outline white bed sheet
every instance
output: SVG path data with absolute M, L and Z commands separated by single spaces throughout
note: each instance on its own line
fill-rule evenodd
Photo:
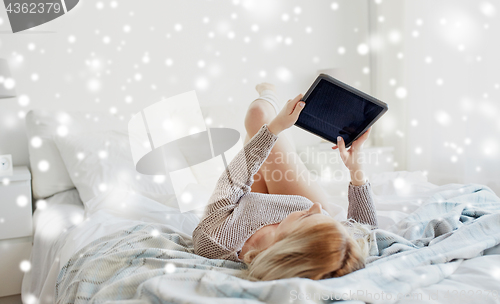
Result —
M 193 213 L 181 213 L 176 209 L 161 204 L 141 195 L 120 191 L 104 193 L 87 202 L 88 209 L 85 211 L 76 190 L 72 189 L 55 195 L 46 200 L 46 208 L 36 210 L 34 216 L 34 245 L 31 257 L 32 269 L 24 275 L 22 290 L 22 298 L 24 303 L 32 303 L 45 304 L 54 303 L 54 294 L 57 277 L 61 269 L 73 254 L 94 240 L 134 224 L 140 224 L 144 222 L 155 222 L 174 226 L 190 237 L 200 219 Z
M 24 275 L 22 286 L 22 292 L 24 303 L 33 303 L 34 296 L 37 300 L 44 290 L 51 290 L 51 280 L 46 281 L 46 277 L 57 277 L 59 264 L 57 260 L 58 252 L 57 243 L 64 239 L 64 234 L 70 229 L 83 220 L 84 216 L 84 208 L 76 189 L 70 189 L 56 194 L 42 201 L 37 202 L 38 207 L 33 214 L 33 247 L 31 255 L 31 270 Z M 46 302 L 40 301 L 40 303 L 52 303 L 51 299 Z
M 96 239 L 136 223 L 157 222 L 174 226 L 190 236 L 199 220 L 194 213 L 180 213 L 179 210 L 162 205 L 141 195 L 121 192 L 103 194 L 86 203 L 88 207 L 84 213 L 81 203 L 75 202 L 75 189 L 61 195 L 57 195 L 48 200 L 46 210 L 54 210 L 53 214 L 44 218 L 36 214 L 34 254 L 32 258 L 33 267 L 23 282 L 23 298 L 26 303 L 29 296 L 39 299 L 40 304 L 53 303 L 55 281 L 61 268 L 74 253 Z M 374 193 L 380 228 L 387 228 L 415 210 L 434 194 L 440 191 L 457 188 L 460 184 L 451 184 L 443 186 L 437 186 L 427 182 L 426 177 L 419 172 L 399 171 L 372 176 L 371 182 Z M 500 265 L 499 248 L 488 250 L 490 255 L 464 261 L 454 274 L 445 280 L 428 288 L 418 290 L 424 300 L 435 301 L 432 303 L 471 303 L 470 298 L 464 297 L 445 297 L 446 293 L 453 294 L 454 290 L 464 290 L 484 294 L 497 286 L 499 281 L 492 280 L 492 276 L 500 276 L 498 272 L 493 272 L 491 265 Z M 345 209 L 347 198 L 334 192 L 324 184 L 331 201 L 324 206 L 336 219 L 345 219 Z M 59 230 L 61 233 L 42 238 L 43 232 Z M 416 303 L 419 299 L 405 298 L 398 303 Z M 487 304 L 489 299 L 481 298 Z M 434 296 L 436 293 L 439 295 L 436 301 Z

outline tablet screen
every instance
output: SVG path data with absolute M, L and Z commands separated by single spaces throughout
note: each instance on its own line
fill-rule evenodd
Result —
M 384 108 L 335 84 L 334 84 L 322 78 L 308 97 L 305 99 L 306 105 L 302 111 L 296 124 L 323 138 L 336 143 L 337 136 L 341 136 L 347 144 L 351 143 L 384 109 Z

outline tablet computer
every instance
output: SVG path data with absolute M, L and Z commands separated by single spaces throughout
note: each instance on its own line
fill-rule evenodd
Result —
M 302 99 L 306 104 L 299 117 L 295 125 L 320 137 L 337 145 L 337 136 L 341 136 L 348 147 L 383 115 L 388 109 L 388 105 L 326 74 L 320 74 L 306 93 Z

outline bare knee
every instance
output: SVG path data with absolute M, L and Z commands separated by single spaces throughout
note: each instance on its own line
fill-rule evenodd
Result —
M 255 100 L 249 107 L 245 119 L 245 127 L 249 135 L 252 136 L 265 124 L 269 124 L 274 117 L 275 116 L 274 112 L 274 108 L 267 101 L 259 100 Z

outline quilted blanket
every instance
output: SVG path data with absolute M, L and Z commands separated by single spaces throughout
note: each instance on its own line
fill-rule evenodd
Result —
M 428 199 L 415 211 L 399 222 L 385 230 L 379 229 L 373 230 L 370 236 L 371 248 L 366 267 L 343 277 L 317 281 L 299 278 L 262 282 L 253 282 L 242 278 L 244 264 L 222 260 L 210 260 L 194 254 L 190 236 L 159 223 L 146 223 L 129 227 L 98 239 L 76 252 L 60 271 L 56 285 L 56 303 L 248 303 L 322 303 L 342 300 L 348 303 L 390 303 L 416 295 L 411 294 L 413 290 L 438 283 L 453 273 L 463 260 L 481 256 L 485 250 L 500 244 L 500 198 L 486 186 L 470 184 L 456 189 L 439 192 Z

